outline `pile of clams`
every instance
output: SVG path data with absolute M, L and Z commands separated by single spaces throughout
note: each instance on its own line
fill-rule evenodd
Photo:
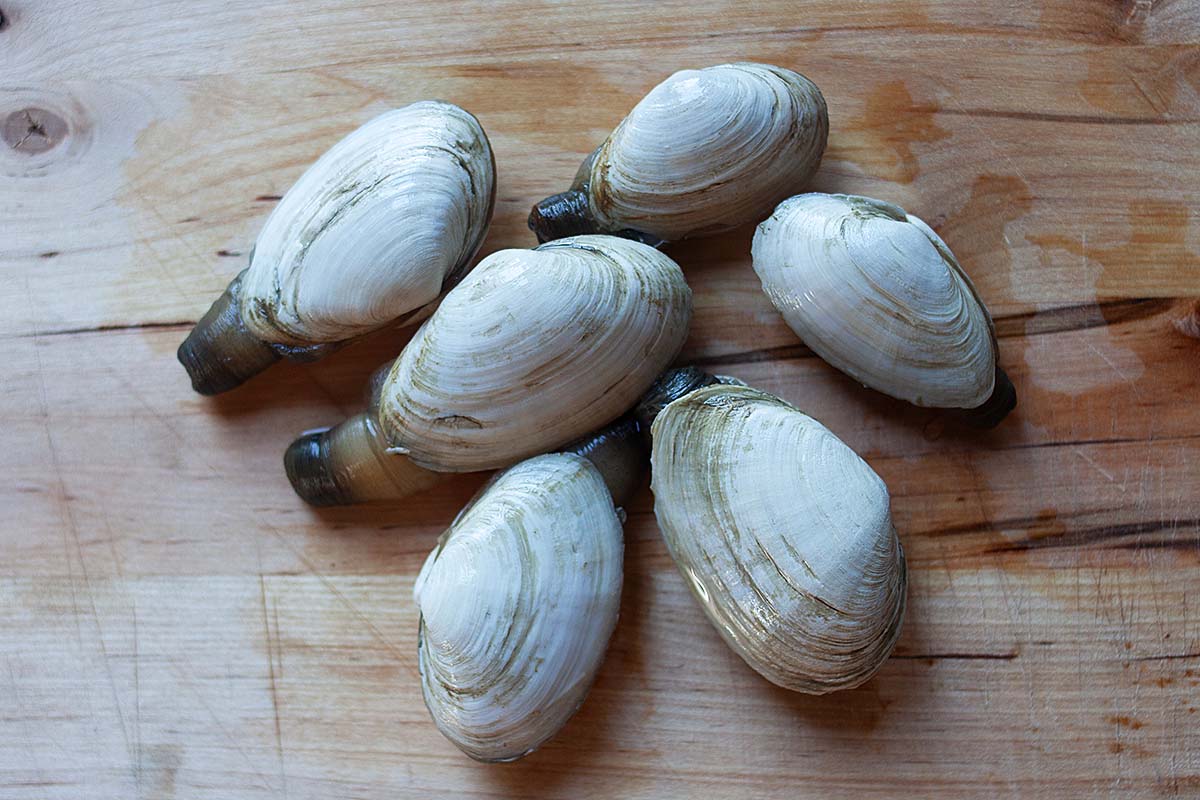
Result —
M 825 99 L 810 79 L 775 65 L 737 63 L 677 72 L 651 90 L 584 161 L 569 188 L 534 204 L 528 220 L 539 246 L 493 252 L 475 263 L 494 211 L 496 169 L 487 136 L 475 116 L 447 102 L 421 102 L 381 115 L 339 141 L 297 180 L 265 222 L 248 262 L 178 349 L 196 392 L 214 394 L 232 389 L 282 358 L 311 361 L 382 327 L 421 323 L 404 349 L 367 382 L 364 409 L 333 427 L 301 435 L 286 449 L 283 466 L 298 496 L 315 506 L 409 499 L 450 473 L 500 469 L 448 526 L 414 583 L 421 690 L 436 727 L 469 757 L 486 762 L 518 760 L 554 736 L 585 700 L 618 622 L 624 564 L 624 508 L 641 487 L 647 463 L 659 529 L 681 576 L 720 637 L 757 673 L 785 689 L 817 695 L 860 685 L 878 671 L 901 636 L 908 574 L 885 483 L 837 434 L 784 398 L 676 362 L 688 336 L 693 298 L 680 266 L 659 247 L 757 222 L 749 262 L 780 316 L 814 353 L 862 385 L 915 405 L 949 410 L 969 427 L 995 427 L 1016 405 L 1015 388 L 999 365 L 995 327 L 978 291 L 945 242 L 923 221 L 880 199 L 808 191 L 830 135 Z

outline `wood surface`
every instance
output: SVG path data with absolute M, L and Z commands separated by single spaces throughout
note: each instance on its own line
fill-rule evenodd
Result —
M 1190 0 L 680 2 L 100 1 L 0 0 L 0 639 L 0 799 L 535 797 L 1128 797 L 1200 795 L 1200 443 L 1195 396 L 1200 355 L 1200 4 Z M 1021 395 L 1017 414 L 992 433 L 964 433 L 943 415 L 897 403 L 856 386 L 807 352 L 768 304 L 749 265 L 750 230 L 670 247 L 696 292 L 695 324 L 683 358 L 742 378 L 807 409 L 858 450 L 887 481 L 910 568 L 909 611 L 896 654 L 864 688 L 816 699 L 775 689 L 737 660 L 708 625 L 666 554 L 645 488 L 631 505 L 622 618 L 599 679 L 580 713 L 545 748 L 513 766 L 476 765 L 437 734 L 420 699 L 412 580 L 439 532 L 484 478 L 465 475 L 409 503 L 314 512 L 293 495 L 281 470 L 280 453 L 295 434 L 355 411 L 366 375 L 402 347 L 408 332 L 384 332 L 310 367 L 286 365 L 215 401 L 194 395 L 174 353 L 185 332 L 240 268 L 271 206 L 313 159 L 354 127 L 387 108 L 436 96 L 473 110 L 490 134 L 499 167 L 498 209 L 484 252 L 534 243 L 523 222 L 531 202 L 567 186 L 579 161 L 649 88 L 676 69 L 750 59 L 797 68 L 818 82 L 830 103 L 831 142 L 816 188 L 877 195 L 927 219 L 958 253 L 996 317 L 1003 363 Z

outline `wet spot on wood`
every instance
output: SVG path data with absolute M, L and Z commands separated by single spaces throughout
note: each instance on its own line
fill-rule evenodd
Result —
M 961 264 L 981 290 L 987 290 L 989 276 L 1005 276 L 1012 272 L 1012 247 L 1025 241 L 1009 235 L 1009 226 L 1031 212 L 1035 197 L 1026 181 L 1015 175 L 984 174 L 976 178 L 971 187 L 971 194 L 966 203 L 937 226 L 937 231 L 948 244 Z
M 831 137 L 828 158 L 832 160 L 845 160 L 857 164 L 864 172 L 883 179 L 905 184 L 912 183 L 920 174 L 920 162 L 915 147 L 948 139 L 952 134 L 937 124 L 935 116 L 941 107 L 933 100 L 915 99 L 904 81 L 895 81 L 875 87 L 866 97 L 863 113 L 839 130 L 837 136 Z
M 35 155 L 52 149 L 64 140 L 68 133 L 67 123 L 58 115 L 50 111 L 34 107 L 29 107 L 8 113 L 0 125 L 0 136 L 7 145 L 15 151 L 26 155 Z
M 1147 272 L 1163 271 L 1161 285 L 1170 286 L 1185 278 L 1193 287 L 1200 282 L 1200 256 L 1188 246 L 1187 239 L 1191 211 L 1181 202 L 1151 200 L 1131 203 L 1127 215 L 1129 235 L 1125 242 L 1113 245 L 1087 241 L 1086 235 L 1048 234 L 1028 237 L 1030 242 L 1049 252 L 1062 251 L 1100 268 L 1096 273 L 1095 284 L 1098 296 L 1128 294 L 1118 281 L 1123 277 L 1138 276 L 1145 280 Z M 1114 276 L 1106 281 L 1106 275 Z
M 1110 326 L 1146 311 L 1160 311 L 1155 301 L 1112 303 L 1109 298 L 1128 298 L 1131 288 L 1127 281 L 1151 282 L 1164 292 L 1193 293 L 1200 280 L 1200 260 L 1188 245 L 1190 210 L 1179 202 L 1150 200 L 1134 202 L 1128 206 L 1127 224 L 1103 227 L 1096 236 L 1088 232 L 1027 235 L 1026 239 L 1041 250 L 1037 257 L 1043 272 L 1075 273 L 1077 291 L 1090 293 L 1099 300 L 1098 304 L 1079 306 L 1078 313 L 1090 316 L 1092 323 L 1077 326 L 1098 329 L 1087 337 L 1086 352 L 1068 359 L 1051 337 L 1028 337 L 1025 358 L 1033 384 L 1050 393 L 1079 396 L 1100 386 L 1123 387 L 1123 391 L 1135 392 L 1138 381 L 1147 370 L 1143 355 L 1124 345 L 1124 331 L 1109 331 Z M 1013 294 L 1037 304 L 1037 296 L 1020 295 L 1022 285 L 1038 286 L 1038 276 L 1030 271 L 1022 275 L 1013 272 Z M 1027 333 L 1034 333 L 1038 319 L 1029 322 Z M 1122 227 L 1128 230 L 1126 241 L 1120 241 Z

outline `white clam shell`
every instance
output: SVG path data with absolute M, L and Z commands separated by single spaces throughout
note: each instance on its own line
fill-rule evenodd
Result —
M 440 731 L 471 757 L 486 761 L 510 761 L 525 755 L 555 734 L 582 703 L 600 666 L 618 616 L 622 577 L 623 538 L 620 521 L 599 472 L 587 459 L 571 454 L 551 454 L 527 460 L 502 473 L 456 520 L 424 564 L 413 591 L 421 613 L 419 664 L 425 701 Z
M 425 100 L 378 116 L 339 141 L 305 172 L 280 201 L 261 230 L 242 286 L 241 313 L 249 329 L 263 341 L 292 345 L 342 341 L 399 320 L 437 299 L 446 281 L 467 268 L 483 240 L 490 221 L 494 195 L 494 167 L 491 147 L 478 121 L 461 107 Z
M 381 391 L 380 418 L 388 440 L 422 466 L 439 471 L 469 471 L 504 467 L 524 457 L 541 453 L 602 427 L 632 406 L 679 351 L 686 338 L 691 311 L 691 293 L 677 264 L 664 254 L 640 243 L 609 236 L 590 235 L 562 239 L 531 250 L 503 250 L 487 257 L 446 297 L 397 359 Z
M 920 406 L 972 409 L 982 405 L 993 394 L 997 351 L 991 319 L 971 283 L 943 241 L 925 223 L 893 205 L 864 197 L 813 193 L 787 199 L 759 226 L 753 241 L 753 264 L 767 295 L 796 334 L 823 359 L 865 385 Z
M 899 634 L 905 604 L 906 572 L 902 550 L 891 521 L 887 488 L 869 466 L 824 426 L 773 396 L 745 386 L 713 385 L 692 392 L 664 407 L 652 425 L 652 485 L 657 519 L 670 552 L 708 617 L 731 647 L 756 671 L 783 688 L 815 694 L 853 687 L 868 679 L 890 653 Z
M 740 63 L 676 72 L 642 99 L 599 149 L 591 165 L 589 203 L 593 216 L 609 230 L 633 229 L 666 240 L 713 233 L 762 219 L 777 202 L 803 188 L 817 169 L 827 140 L 828 122 L 825 101 L 815 84 L 794 71 L 764 64 Z

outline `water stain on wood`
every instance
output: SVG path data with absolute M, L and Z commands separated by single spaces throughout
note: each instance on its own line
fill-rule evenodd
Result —
M 1107 327 L 1124 321 L 1129 309 L 1112 300 L 1128 298 L 1132 291 L 1124 281 L 1153 282 L 1165 292 L 1193 293 L 1200 282 L 1200 258 L 1188 245 L 1190 210 L 1180 202 L 1161 200 L 1141 200 L 1129 204 L 1127 217 L 1129 234 L 1127 240 L 1113 245 L 1107 235 L 1104 242 L 1089 241 L 1087 233 L 1072 234 L 1056 233 L 1027 234 L 1026 240 L 1040 249 L 1038 257 L 1044 269 L 1070 272 L 1074 265 L 1079 282 L 1076 290 L 1092 294 L 1099 302 L 1094 308 L 1082 307 L 1092 316 L 1091 324 L 1080 326 L 1099 328 L 1087 340 L 1087 351 L 1082 357 L 1062 351 L 1044 337 L 1028 337 L 1025 357 L 1035 384 L 1047 392 L 1077 396 L 1101 386 L 1127 387 L 1123 390 L 1136 394 L 1137 382 L 1146 371 L 1145 356 L 1125 346 L 1121 332 L 1110 332 Z
M 910 184 L 921 174 L 919 157 L 914 147 L 950 139 L 951 133 L 938 125 L 935 118 L 941 107 L 936 101 L 915 99 L 904 81 L 893 81 L 876 87 L 866 94 L 863 112 L 847 124 L 831 122 L 832 132 L 826 158 L 833 161 L 842 160 L 853 162 L 870 175 L 897 183 Z
M 1084 236 L 1057 234 L 1039 234 L 1026 237 L 1031 243 L 1048 251 L 1060 250 L 1099 266 L 1100 270 L 1094 282 L 1099 297 L 1128 296 L 1121 284 L 1122 277 L 1134 277 L 1143 281 L 1147 271 L 1170 270 L 1172 274 L 1163 276 L 1164 286 L 1180 281 L 1180 266 L 1191 267 L 1185 271 L 1193 286 L 1200 286 L 1200 256 L 1190 248 L 1187 241 L 1191 212 L 1189 208 L 1180 202 L 1161 200 L 1148 200 L 1130 203 L 1127 216 L 1130 235 L 1126 242 L 1114 245 L 1089 244 Z
M 1000 294 L 1002 287 L 993 286 L 993 276 L 998 280 L 1010 274 L 1012 265 L 1012 245 L 1007 228 L 1030 213 L 1034 206 L 1034 195 L 1026 181 L 1017 175 L 984 174 L 977 177 L 972 184 L 970 197 L 965 204 L 936 226 L 938 232 L 947 242 L 978 288 L 988 293 Z

